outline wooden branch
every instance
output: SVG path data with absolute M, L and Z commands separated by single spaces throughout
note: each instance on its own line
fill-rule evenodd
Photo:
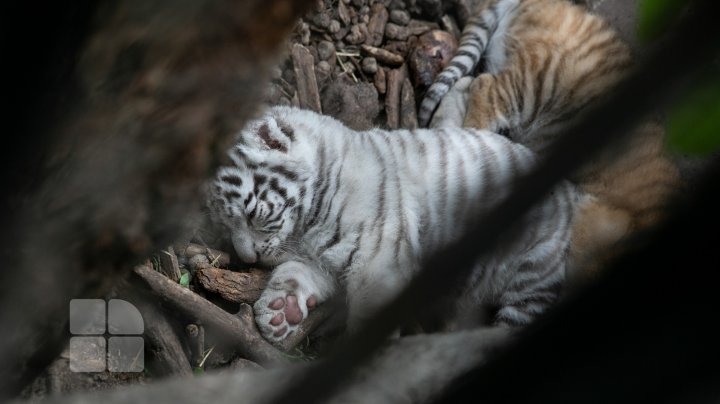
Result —
M 181 275 L 177 258 L 175 254 L 172 245 L 166 250 L 160 251 L 159 255 L 161 266 L 161 270 L 167 277 L 175 282 L 179 282 Z
M 408 77 L 406 77 L 403 82 L 401 91 L 400 106 L 400 128 L 415 130 L 418 126 L 416 111 L 415 99 L 413 87 Z
M 260 335 L 252 318 L 235 316 L 226 312 L 210 302 L 178 284 L 173 282 L 146 265 L 139 265 L 133 270 L 151 289 L 158 297 L 177 308 L 181 312 L 193 321 L 200 321 L 206 326 L 221 334 L 237 347 L 238 351 L 244 356 L 263 365 L 274 365 L 288 362 L 284 356 Z
M 191 355 L 191 363 L 194 369 L 200 367 L 204 358 L 205 346 L 205 335 L 204 326 L 197 324 L 189 324 L 184 328 L 190 344 Z
M 404 62 L 404 58 L 402 56 L 384 49 L 366 45 L 361 45 L 361 50 L 368 55 L 375 58 L 379 62 L 389 66 L 397 67 L 401 66 Z
M 387 118 L 387 125 L 389 129 L 396 129 L 400 127 L 400 100 L 402 84 L 407 76 L 407 69 L 404 64 L 401 68 L 390 70 L 387 75 L 387 85 L 385 102 Z
M 213 266 L 221 266 L 219 267 L 227 266 L 230 262 L 230 255 L 225 252 L 206 247 L 193 243 L 188 243 L 186 244 L 177 244 L 173 247 L 175 252 L 188 258 L 191 258 L 197 255 L 205 255 L 209 259 L 209 263 Z
M 270 272 L 261 270 L 253 269 L 248 272 L 237 272 L 211 267 L 200 269 L 196 272 L 197 278 L 202 286 L 209 291 L 220 294 L 225 299 L 232 302 L 252 304 L 258 299 L 265 288 L 270 277 Z
M 377 2 L 371 6 L 371 16 L 369 20 L 368 27 L 369 34 L 366 40 L 366 45 L 377 46 L 382 44 L 387 23 L 389 16 L 387 9 L 381 2 Z
M 174 329 L 163 312 L 159 309 L 157 304 L 144 293 L 128 291 L 121 294 L 139 309 L 142 314 L 145 326 L 144 335 L 155 357 L 152 363 L 153 374 L 163 377 L 176 375 L 187 376 L 192 374 L 191 367 L 180 340 Z
M 292 49 L 293 68 L 296 76 L 298 100 L 301 108 L 311 110 L 322 114 L 321 105 L 314 67 L 314 59 L 307 48 L 299 44 L 295 44 Z

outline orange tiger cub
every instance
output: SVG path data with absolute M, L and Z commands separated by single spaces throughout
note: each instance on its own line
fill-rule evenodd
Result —
M 570 124 L 589 103 L 606 93 L 623 78 L 633 65 L 630 49 L 604 19 L 567 0 L 491 0 L 485 2 L 484 7 L 465 27 L 458 52 L 425 95 L 418 114 L 421 124 L 426 124 L 439 102 L 452 103 L 442 98 L 453 88 L 456 106 L 465 103 L 466 110 L 456 114 L 465 126 L 486 129 L 505 134 L 542 155 L 544 150 L 565 127 Z M 663 150 L 664 129 L 657 124 L 647 123 L 634 129 L 631 139 L 609 157 L 598 157 L 573 178 L 583 191 L 591 195 L 584 202 L 573 222 L 573 242 L 570 249 L 570 276 L 582 278 L 600 268 L 619 250 L 628 235 L 658 223 L 662 218 L 671 195 L 681 184 L 677 168 Z M 473 71 L 482 56 L 485 70 L 470 83 L 465 78 L 454 88 L 456 82 Z M 451 114 L 446 106 L 437 115 Z

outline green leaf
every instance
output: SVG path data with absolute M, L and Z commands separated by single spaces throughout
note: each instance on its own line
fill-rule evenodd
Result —
M 200 375 L 204 374 L 204 369 L 201 367 L 193 367 L 193 369 L 192 370 L 194 375 Z
M 667 139 L 671 149 L 678 152 L 700 156 L 706 156 L 720 148 L 720 78 L 713 78 L 681 99 L 670 112 Z
M 179 280 L 179 284 L 184 287 L 188 287 L 190 282 L 190 273 L 188 272 L 184 272 L 181 276 Z
M 643 41 L 648 41 L 660 35 L 670 24 L 681 11 L 686 2 L 685 0 L 640 0 L 639 5 L 638 16 L 639 20 L 638 25 L 638 38 Z

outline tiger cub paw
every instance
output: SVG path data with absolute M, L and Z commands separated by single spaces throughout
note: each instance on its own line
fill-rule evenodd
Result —
M 282 341 L 295 330 L 308 315 L 309 311 L 313 309 L 319 302 L 318 293 L 314 290 L 313 285 L 302 272 L 293 273 L 287 270 L 274 273 L 268 285 L 254 305 L 255 320 L 262 335 L 271 342 L 278 342 Z M 282 268 L 278 267 L 276 271 Z

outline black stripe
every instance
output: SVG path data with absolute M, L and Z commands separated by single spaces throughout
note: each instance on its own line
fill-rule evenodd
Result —
M 281 166 L 269 166 L 267 169 L 273 173 L 278 174 L 290 180 L 294 181 L 298 179 L 298 177 L 297 173 L 293 172 L 286 168 Z
M 235 191 L 225 191 L 223 194 L 223 195 L 228 202 L 230 202 L 234 199 L 242 197 L 241 196 L 241 194 Z
M 320 188 L 326 183 L 326 179 L 324 173 L 326 162 L 326 152 L 323 140 L 321 139 L 318 146 L 319 162 L 318 176 L 312 187 L 313 196 L 312 197 L 310 207 L 312 210 L 310 214 L 306 219 L 306 229 L 315 224 L 315 222 L 320 209 L 320 201 L 324 195 L 323 196 Z M 324 191 L 327 191 L 326 187 Z
M 282 197 L 283 199 L 287 199 L 287 189 L 283 187 L 280 186 L 277 178 L 273 177 L 269 182 L 269 186 L 271 190 L 272 190 Z
M 240 177 L 239 177 L 235 175 L 228 174 L 221 176 L 220 179 L 225 182 L 239 187 L 242 185 L 242 181 Z

